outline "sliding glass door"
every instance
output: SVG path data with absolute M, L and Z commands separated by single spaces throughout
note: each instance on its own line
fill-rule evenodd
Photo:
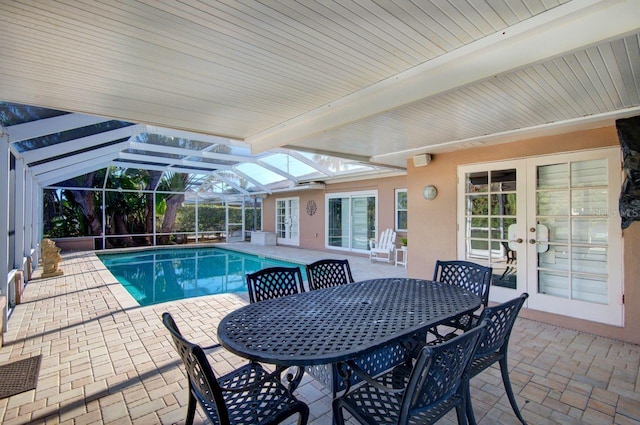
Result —
M 325 240 L 327 248 L 335 248 L 359 252 L 366 252 L 369 247 L 369 239 L 375 238 L 375 227 L 377 211 L 376 206 L 377 195 L 373 192 L 360 193 L 327 194 L 327 210 L 326 215 L 327 219 Z

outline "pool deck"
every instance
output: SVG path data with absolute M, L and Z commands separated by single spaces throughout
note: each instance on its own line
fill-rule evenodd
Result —
M 115 280 L 93 253 L 79 252 L 63 254 L 62 276 L 39 279 L 40 268 L 24 290 L 22 302 L 12 312 L 0 351 L 0 365 L 42 353 L 42 363 L 36 389 L 0 400 L 0 424 L 163 424 L 184 423 L 188 390 L 181 363 L 159 318 L 164 311 L 171 311 L 186 337 L 202 344 L 214 343 L 217 324 L 225 314 L 249 302 L 246 294 L 221 294 L 170 302 L 140 308 Z M 514 389 L 524 416 L 530 424 L 640 424 L 640 346 L 518 318 L 512 335 L 509 361 Z M 384 263 L 372 263 L 365 257 L 290 248 L 236 243 L 225 247 L 286 260 L 307 263 L 323 258 L 348 258 L 356 281 L 377 277 L 404 277 L 407 270 Z M 472 380 L 472 393 L 477 420 L 481 425 L 517 423 L 504 394 L 498 369 L 492 368 Z M 330 395 L 318 382 L 306 376 L 296 394 L 311 407 L 311 425 L 330 424 Z M 220 375 L 246 361 L 221 349 L 209 358 Z M 441 423 L 455 423 L 455 415 L 450 414 Z M 195 423 L 204 423 L 198 410 Z

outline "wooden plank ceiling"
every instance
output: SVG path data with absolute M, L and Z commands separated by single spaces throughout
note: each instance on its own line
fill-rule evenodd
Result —
M 406 166 L 406 159 L 417 153 L 457 149 L 480 143 L 497 143 L 538 134 L 611 124 L 615 118 L 638 115 L 640 106 L 640 0 L 366 0 L 350 1 L 310 0 L 218 1 L 130 0 L 101 2 L 88 0 L 32 1 L 0 1 L 0 20 L 3 38 L 0 48 L 0 100 L 105 117 L 235 139 L 248 143 L 254 152 L 281 147 L 331 153 L 389 165 Z

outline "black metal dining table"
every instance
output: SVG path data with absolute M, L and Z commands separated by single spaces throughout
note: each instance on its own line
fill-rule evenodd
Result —
M 218 337 L 220 344 L 233 353 L 251 360 L 283 366 L 314 366 L 333 365 L 375 354 L 395 344 L 409 335 L 426 334 L 427 329 L 445 322 L 450 318 L 474 311 L 480 307 L 481 300 L 477 295 L 453 285 L 412 278 L 379 278 L 249 304 L 230 313 L 223 318 L 218 327 Z

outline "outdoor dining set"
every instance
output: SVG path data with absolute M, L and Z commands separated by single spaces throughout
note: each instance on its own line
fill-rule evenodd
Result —
M 347 260 L 325 259 L 306 265 L 306 286 L 299 267 L 271 267 L 246 275 L 250 303 L 230 313 L 221 320 L 217 329 L 218 344 L 206 348 L 190 342 L 180 332 L 170 313 L 164 313 L 162 319 L 186 368 L 190 391 L 186 423 L 192 424 L 198 404 L 214 424 L 277 424 L 297 415 L 298 425 L 309 421 L 309 407 L 294 395 L 304 374 L 308 373 L 332 391 L 333 423 L 344 424 L 345 411 L 360 424 L 384 424 L 435 423 L 455 408 L 458 424 L 476 423 L 472 402 L 470 380 L 494 364 L 499 366 L 505 390 L 515 416 L 522 424 L 526 424 L 517 404 L 510 382 L 507 360 L 509 338 L 517 316 L 529 294 L 525 293 L 503 304 L 489 305 L 488 298 L 493 269 L 467 261 L 437 261 L 432 280 L 405 278 L 381 278 L 355 282 Z M 245 365 L 223 376 L 216 376 L 206 354 L 215 349 L 224 349 L 249 360 Z

